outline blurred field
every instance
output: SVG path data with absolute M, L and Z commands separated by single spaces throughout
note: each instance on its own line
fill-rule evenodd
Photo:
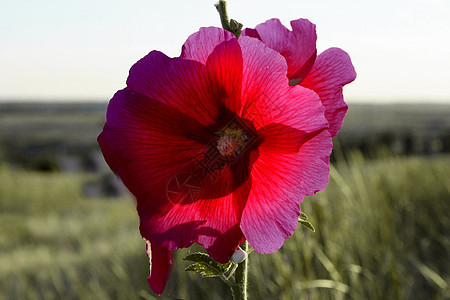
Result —
M 80 114 L 74 114 L 73 108 L 67 108 L 67 114 L 50 109 L 43 113 L 37 108 L 21 111 L 22 120 L 2 106 L 0 134 L 2 157 L 0 163 L 0 299 L 231 299 L 231 293 L 219 279 L 204 279 L 182 270 L 188 265 L 181 258 L 200 247 L 176 251 L 173 275 L 163 297 L 155 297 L 147 286 L 148 264 L 144 243 L 139 234 L 137 216 L 132 198 L 118 191 L 113 198 L 105 187 L 113 179 L 96 158 L 95 136 L 101 128 L 104 118 L 97 108 L 87 108 Z M 450 221 L 448 215 L 450 204 L 450 155 L 445 152 L 446 119 L 437 113 L 416 122 L 416 135 L 434 142 L 432 150 L 421 153 L 394 153 L 401 143 L 394 138 L 393 144 L 382 144 L 371 154 L 352 148 L 344 141 L 337 143 L 330 183 L 326 190 L 304 200 L 302 208 L 316 228 L 315 234 L 301 226 L 277 253 L 262 256 L 254 251 L 250 256 L 250 299 L 450 299 L 449 281 Z M 343 136 L 358 138 L 355 132 L 367 125 L 366 136 L 383 130 L 368 126 L 368 118 L 356 121 L 357 116 L 348 118 L 346 125 L 354 123 Z M 23 152 L 25 156 L 32 156 L 34 151 L 42 156 L 37 160 L 21 161 L 18 155 L 19 149 L 27 145 L 31 148 Z M 404 121 L 390 129 L 396 137 L 400 137 Z M 80 159 L 77 163 L 62 163 L 65 156 Z M 102 189 L 93 195 L 86 190 L 96 184 Z M 16 147 L 17 160 L 11 160 L 12 146 Z M 433 134 L 426 128 L 434 120 Z M 27 131 L 26 121 L 35 122 Z M 29 145 L 39 140 L 41 147 Z M 55 142 L 53 149 L 46 142 Z M 7 139 L 16 143 L 4 144 Z M 361 109 L 367 114 L 374 111 Z

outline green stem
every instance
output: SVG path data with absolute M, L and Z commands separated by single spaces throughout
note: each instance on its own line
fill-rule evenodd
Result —
M 228 16 L 227 8 L 227 4 L 225 0 L 221 0 L 214 5 L 219 13 L 221 22 L 223 29 L 229 31 L 234 34 L 238 39 L 240 35 L 243 27 L 243 25 L 242 24 L 232 19 L 230 20 Z
M 232 289 L 234 300 L 247 300 L 247 296 L 248 276 L 248 255 L 247 258 L 242 261 L 239 265 L 235 273 L 235 279 L 236 283 L 232 286 Z M 248 244 L 246 240 L 242 245 L 241 247 L 246 253 L 248 250 Z
M 230 31 L 231 27 L 230 29 L 229 23 L 230 25 L 227 9 L 227 5 L 226 1 L 222 0 L 221 0 L 215 4 L 215 6 L 218 12 L 219 12 L 220 18 L 222 25 L 223 29 Z

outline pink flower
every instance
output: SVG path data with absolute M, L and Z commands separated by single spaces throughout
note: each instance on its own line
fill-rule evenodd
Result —
M 108 164 L 136 197 L 142 235 L 146 241 L 151 267 L 148 281 L 154 293 L 161 294 L 165 287 L 171 263 L 171 251 L 197 243 L 203 245 L 212 258 L 221 263 L 226 263 L 240 244 L 246 240 L 258 253 L 270 253 L 279 249 L 296 228 L 303 198 L 325 188 L 328 181 L 329 169 L 328 162 L 332 147 L 329 124 L 335 120 L 325 118 L 325 109 L 316 92 L 302 86 L 290 87 L 287 79 L 288 66 L 284 57 L 255 38 L 244 36 L 237 39 L 230 33 L 218 28 L 203 28 L 188 38 L 179 58 L 170 58 L 158 51 L 153 51 L 139 61 L 131 68 L 126 88 L 117 92 L 109 103 L 106 123 L 98 141 Z
M 278 52 L 286 59 L 288 66 L 288 71 L 287 75 L 290 80 L 290 85 L 300 85 L 316 92 L 319 96 L 325 108 L 325 115 L 330 125 L 329 131 L 334 138 L 342 126 L 344 117 L 347 111 L 348 107 L 343 98 L 342 87 L 351 82 L 356 78 L 356 73 L 350 59 L 349 54 L 338 48 L 331 48 L 326 50 L 317 57 L 316 42 L 317 37 L 314 24 L 305 19 L 300 19 L 291 21 L 292 32 L 290 31 L 277 19 L 272 19 L 261 24 L 257 25 L 255 29 L 245 29 L 242 36 L 251 36 L 260 39 L 265 45 Z

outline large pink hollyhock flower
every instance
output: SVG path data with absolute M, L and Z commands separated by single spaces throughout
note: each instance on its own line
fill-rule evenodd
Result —
M 349 54 L 338 48 L 331 48 L 326 50 L 317 57 L 316 43 L 317 37 L 315 29 L 315 25 L 306 19 L 300 19 L 291 21 L 292 31 L 288 30 L 278 19 L 270 19 L 264 23 L 257 25 L 255 29 L 245 29 L 243 35 L 257 38 L 264 42 L 265 45 L 278 52 L 286 59 L 288 66 L 287 76 L 290 80 L 290 85 L 299 85 L 315 91 L 319 96 L 325 108 L 325 114 L 330 126 L 329 131 L 334 138 L 342 126 L 344 117 L 348 109 L 347 105 L 344 101 L 342 91 L 343 86 L 353 81 L 356 77 L 356 73 L 350 59 Z
M 244 36 L 236 39 L 233 34 L 218 28 L 209 27 L 194 34 L 185 42 L 180 58 L 170 58 L 158 51 L 153 51 L 139 61 L 131 68 L 126 88 L 117 92 L 109 103 L 104 129 L 98 140 L 106 160 L 111 168 L 122 180 L 137 199 L 137 208 L 140 218 L 140 231 L 146 241 L 151 265 L 149 283 L 154 292 L 160 294 L 164 290 L 171 262 L 171 251 L 197 243 L 203 245 L 212 258 L 221 263 L 226 263 L 240 244 L 246 240 L 258 253 L 270 253 L 278 250 L 297 227 L 300 210 L 299 205 L 305 197 L 325 188 L 329 174 L 328 160 L 332 147 L 331 136 L 323 105 L 315 91 L 300 86 L 290 87 L 286 76 L 288 69 L 285 58 L 256 39 Z

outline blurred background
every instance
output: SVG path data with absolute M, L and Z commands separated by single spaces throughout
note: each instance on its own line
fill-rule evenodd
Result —
M 188 265 L 181 257 L 200 248 L 183 249 L 175 253 L 174 271 L 163 296 L 157 298 L 147 286 L 148 264 L 144 242 L 140 237 L 134 201 L 105 164 L 95 139 L 104 125 L 107 102 L 117 90 L 123 88 L 131 65 L 152 50 L 159 50 L 170 56 L 178 56 L 185 39 L 202 26 L 221 26 L 213 4 L 217 1 L 72 1 L 0 1 L 0 299 L 231 299 L 231 293 L 219 278 L 204 280 L 183 270 Z M 350 54 L 358 74 L 357 80 L 343 89 L 350 107 L 343 128 L 334 141 L 330 182 L 326 190 L 304 200 L 302 208 L 316 228 L 316 233 L 300 226 L 279 252 L 268 255 L 250 254 L 250 299 L 449 299 L 450 201 L 450 25 L 450 1 L 444 0 L 376 1 L 237 1 L 229 0 L 230 16 L 249 28 L 276 16 L 288 27 L 291 20 L 305 16 L 318 26 L 318 53 L 330 47 L 340 47 Z

